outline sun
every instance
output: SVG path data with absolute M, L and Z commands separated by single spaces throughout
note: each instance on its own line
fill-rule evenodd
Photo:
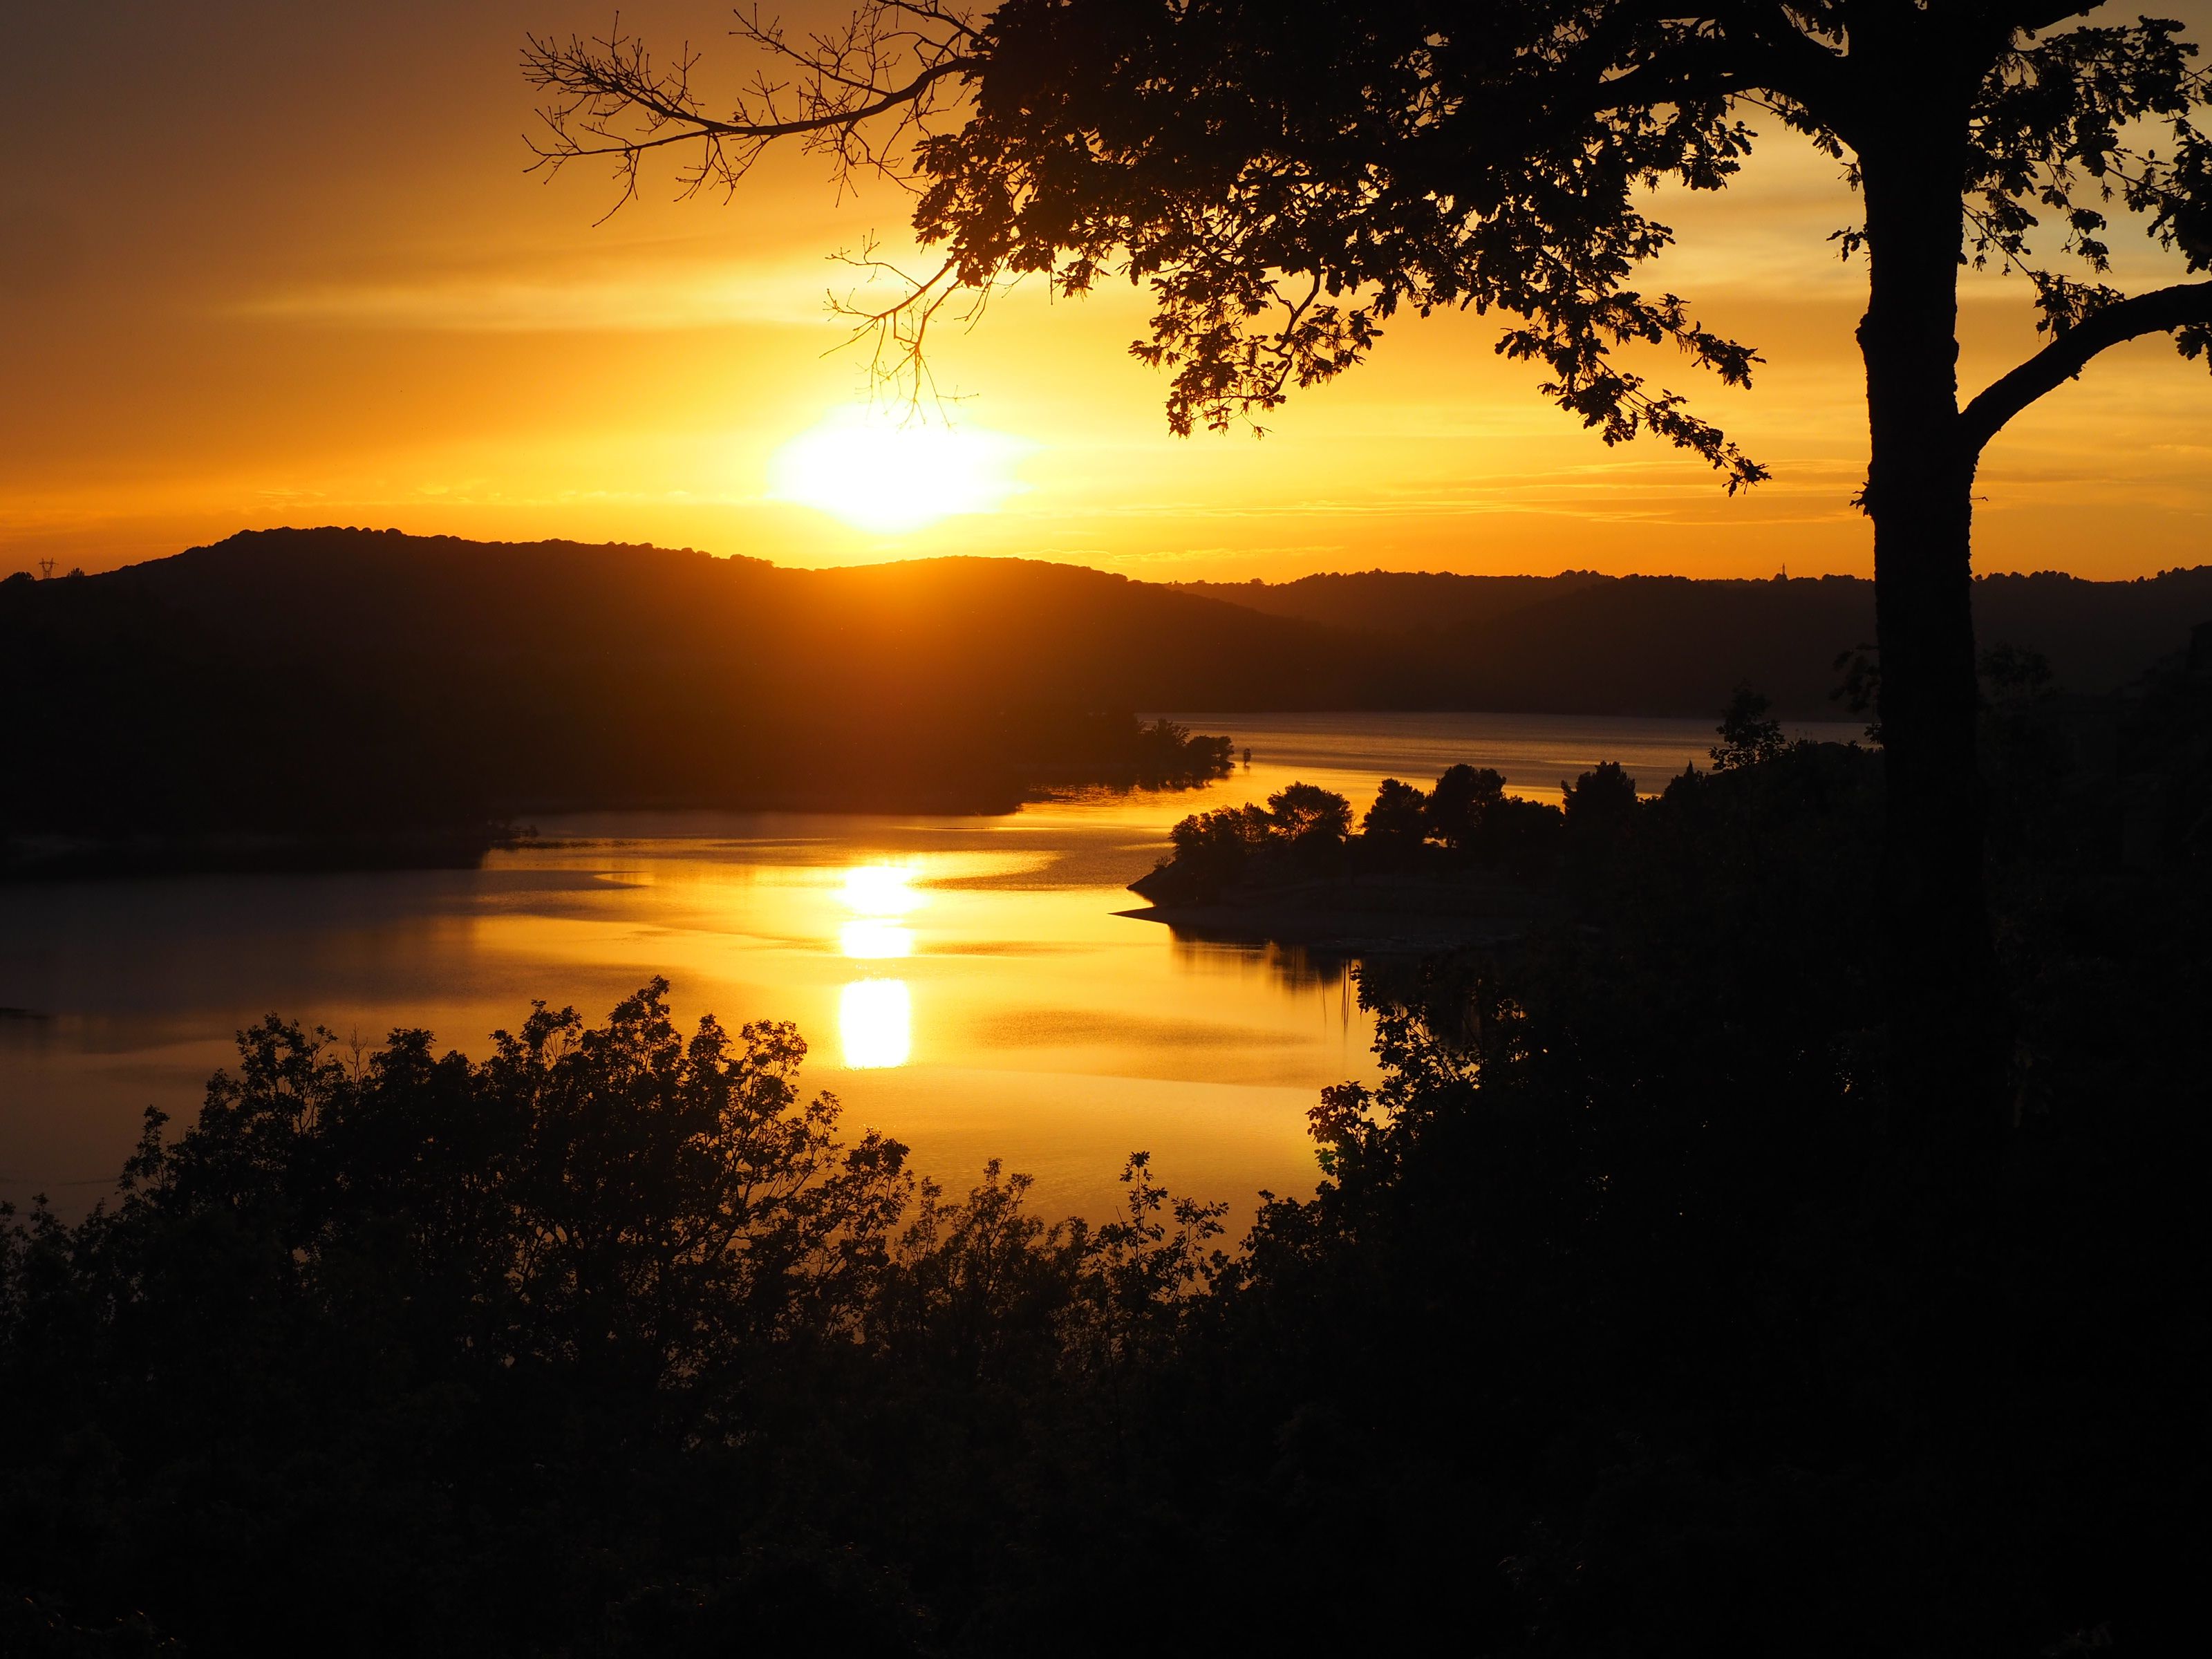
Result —
M 772 462 L 770 498 L 814 507 L 864 531 L 893 535 L 918 530 L 952 515 L 990 512 L 1023 488 L 1012 475 L 1012 464 L 1031 447 L 1006 434 L 854 405 L 840 409 L 784 444 Z

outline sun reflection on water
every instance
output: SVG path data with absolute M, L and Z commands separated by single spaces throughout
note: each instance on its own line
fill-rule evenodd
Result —
M 854 866 L 846 872 L 842 894 L 845 905 L 858 915 L 879 917 L 904 915 L 922 904 L 925 896 L 913 887 L 913 870 L 908 866 L 885 863 Z
M 911 930 L 900 923 L 878 917 L 859 917 L 845 923 L 840 932 L 839 943 L 842 954 L 849 959 L 874 960 L 906 957 L 913 954 L 914 940 Z
M 900 919 L 923 904 L 925 896 L 915 888 L 911 866 L 882 861 L 847 869 L 839 896 L 853 915 L 838 931 L 839 951 L 845 957 L 864 962 L 909 957 L 915 949 L 913 931 Z M 840 1033 L 845 1066 L 851 1070 L 893 1068 L 908 1064 L 912 1052 L 912 1012 L 909 989 L 903 981 L 871 976 L 845 985 L 840 998 Z
M 852 1070 L 890 1068 L 906 1065 L 911 1054 L 911 1001 L 907 984 L 898 980 L 867 978 L 844 986 L 840 1004 L 840 1031 L 845 1067 Z

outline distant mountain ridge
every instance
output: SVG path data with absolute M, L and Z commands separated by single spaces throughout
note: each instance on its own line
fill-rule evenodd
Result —
M 1320 622 L 1370 631 L 1418 634 L 1498 620 L 1523 609 L 1613 580 L 1595 572 L 1568 570 L 1554 575 L 1466 575 L 1442 573 L 1377 570 L 1318 574 L 1281 582 L 1222 583 L 1200 581 L 1171 584 L 1177 591 L 1241 605 L 1277 617 Z
M 1792 717 L 1833 716 L 1836 653 L 1872 637 L 1871 584 L 1843 578 L 1764 582 L 1593 575 L 1495 578 L 1368 573 L 1273 585 L 1158 585 L 1060 562 L 952 557 L 817 571 L 637 544 L 494 544 L 330 527 L 258 532 L 98 576 L 0 581 L 0 695 L 7 700 L 0 834 L 406 827 L 584 807 L 704 805 L 972 810 L 1007 807 L 1037 782 L 1109 775 L 1133 710 L 1379 708 L 1709 715 L 1746 679 Z M 2069 689 L 2102 691 L 2131 678 L 2212 614 L 2212 567 L 2129 584 L 1994 576 L 1976 585 L 1983 639 L 2044 651 Z
M 1535 712 L 1688 714 L 1713 709 L 1737 682 L 1749 680 L 1797 719 L 1835 713 L 1836 655 L 1875 638 L 1873 582 L 1851 576 L 1756 580 L 1608 575 L 1574 570 L 1550 577 L 1379 572 L 1317 574 L 1280 584 L 1182 583 L 1177 591 L 1294 619 L 1389 638 L 1434 665 L 1443 706 Z M 2066 690 L 2099 693 L 2116 689 L 2184 643 L 2193 623 L 2212 617 L 2212 565 L 2130 581 L 2091 581 L 2057 573 L 1984 575 L 1973 586 L 1978 635 L 1984 649 L 2003 642 L 2044 653 Z

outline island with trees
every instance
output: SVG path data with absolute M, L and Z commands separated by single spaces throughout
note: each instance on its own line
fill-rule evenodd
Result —
M 1494 769 L 1455 763 L 1426 788 L 1387 777 L 1354 830 L 1352 803 L 1314 785 L 1293 782 L 1259 804 L 1218 808 L 1186 817 L 1171 831 L 1170 857 L 1130 885 L 1152 908 L 1127 913 L 1199 936 L 1261 939 L 1367 958 L 1507 943 L 1541 918 L 1561 919 L 1626 878 L 1639 844 L 1683 835 L 1686 824 L 1743 810 L 1739 798 L 1784 791 L 1804 794 L 1794 811 L 1844 823 L 1872 822 L 1881 794 L 1878 753 L 1858 745 L 1786 741 L 1765 696 L 1745 686 L 1738 690 L 1720 722 L 1709 773 L 1692 766 L 1647 799 L 1619 763 L 1603 761 L 1560 786 L 1559 804 L 1508 793 L 1506 778 Z

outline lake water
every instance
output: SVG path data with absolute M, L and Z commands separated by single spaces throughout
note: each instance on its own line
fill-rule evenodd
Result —
M 1045 1212 L 1103 1212 L 1126 1153 L 1144 1148 L 1172 1188 L 1249 1208 L 1255 1190 L 1305 1193 L 1315 1179 L 1305 1115 L 1325 1084 L 1375 1075 L 1371 1027 L 1343 965 L 1271 948 L 1206 944 L 1118 914 L 1140 902 L 1124 886 L 1164 855 L 1169 828 L 1187 812 L 1263 797 L 1296 779 L 1340 790 L 1362 811 L 1385 775 L 1425 783 L 1457 760 L 1498 767 L 1516 793 L 1557 799 L 1560 782 L 1601 759 L 1619 759 L 1650 793 L 1711 745 L 1711 725 L 1697 720 L 1462 714 L 1222 715 L 1176 717 L 1250 747 L 1251 763 L 1205 790 L 1085 794 L 994 818 L 732 813 L 609 816 L 540 820 L 544 845 L 493 854 L 480 870 L 119 878 L 0 886 L 0 1197 L 21 1201 L 41 1189 L 71 1216 L 108 1190 L 149 1103 L 188 1121 L 210 1073 L 233 1058 L 232 1033 L 272 1011 L 374 1045 L 395 1026 L 427 1026 L 447 1045 L 481 1056 L 491 1030 L 518 1025 L 535 997 L 596 1018 L 656 973 L 669 978 L 678 1017 L 796 1021 L 811 1046 L 805 1081 L 845 1101 L 848 1128 L 876 1126 L 910 1145 L 922 1170 L 963 1188 L 992 1156 L 1034 1176 Z M 1824 723 L 1802 734 L 1848 741 L 1856 727 Z

